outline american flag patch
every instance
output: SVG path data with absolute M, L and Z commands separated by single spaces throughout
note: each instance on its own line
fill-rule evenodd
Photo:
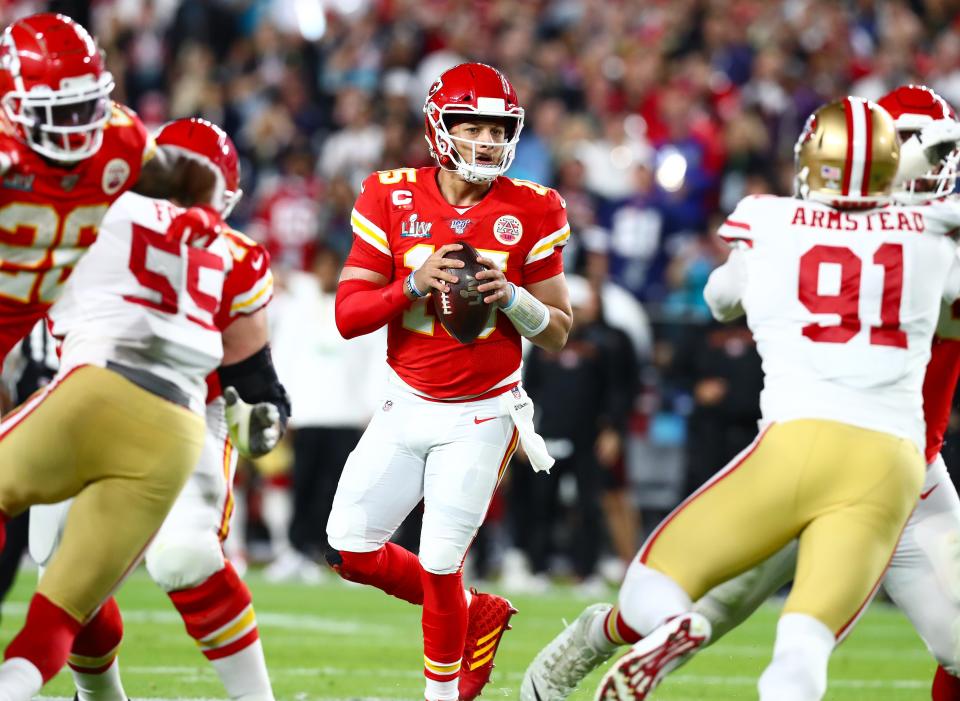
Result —
M 841 168 L 835 166 L 825 165 L 821 165 L 821 170 L 820 174 L 822 178 L 833 180 L 839 180 L 842 176 Z

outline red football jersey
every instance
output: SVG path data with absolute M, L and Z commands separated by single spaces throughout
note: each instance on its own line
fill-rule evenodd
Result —
M 138 180 L 142 164 L 152 156 L 155 145 L 136 113 L 114 102 L 111 117 L 104 130 L 102 146 L 95 155 L 68 168 L 54 166 L 35 153 L 6 135 L 0 135 L 0 147 L 19 152 L 22 160 L 0 179 L 0 354 L 5 354 L 43 315 L 60 293 L 61 287 L 84 252 L 96 239 L 99 225 L 109 206 Z
M 227 275 L 224 284 L 220 307 L 214 318 L 216 326 L 222 331 L 240 316 L 251 315 L 267 306 L 273 296 L 273 278 L 270 266 L 270 256 L 265 248 L 240 232 L 230 229 L 224 235 L 227 239 L 233 258 L 233 266 Z M 208 403 L 222 395 L 218 374 L 214 372 L 207 376 L 208 393 L 207 398 Z
M 562 273 L 561 249 L 570 235 L 563 199 L 552 189 L 527 181 L 498 176 L 482 201 L 468 209 L 456 208 L 444 200 L 437 183 L 438 166 L 416 169 L 408 168 L 374 173 L 365 180 L 351 217 L 355 243 L 345 265 L 370 269 L 393 280 L 405 277 L 441 246 L 463 240 L 472 244 L 480 253 L 497 263 L 509 281 L 521 286 L 541 281 Z M 429 396 L 444 399 L 477 396 L 495 387 L 520 368 L 522 339 L 508 318 L 500 313 L 491 313 L 491 322 L 476 341 L 463 345 L 447 333 L 434 315 L 430 296 L 416 302 L 388 323 L 388 363 L 406 383 Z
M 941 449 L 944 441 L 944 435 L 950 418 L 953 398 L 960 376 L 960 302 L 956 302 L 952 305 L 943 305 L 936 333 L 931 350 L 931 357 L 927 367 L 923 388 L 923 402 L 926 427 L 926 445 L 925 456 L 928 464 L 934 460 Z

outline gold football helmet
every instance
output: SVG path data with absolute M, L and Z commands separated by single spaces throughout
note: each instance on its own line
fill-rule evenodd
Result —
M 893 120 L 887 111 L 875 103 L 857 97 L 849 97 L 824 105 L 811 114 L 795 146 L 795 193 L 798 197 L 823 202 L 839 208 L 871 206 L 889 201 L 891 191 L 898 165 L 900 144 Z

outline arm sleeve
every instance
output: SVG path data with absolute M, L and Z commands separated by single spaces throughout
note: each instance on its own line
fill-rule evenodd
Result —
M 730 321 L 743 315 L 742 298 L 745 289 L 747 277 L 747 272 L 744 256 L 748 253 L 735 249 L 730 254 L 726 262 L 711 273 L 704 290 L 704 297 L 715 319 L 719 321 Z
M 539 282 L 555 276 L 563 272 L 562 251 L 570 236 L 570 228 L 567 220 L 565 203 L 558 193 L 551 189 L 546 193 L 547 206 L 537 233 L 537 237 L 525 259 L 523 267 L 523 278 L 524 284 Z
M 382 287 L 371 281 L 359 279 L 353 279 L 342 282 L 338 287 L 335 305 L 335 318 L 337 327 L 342 336 L 348 339 L 367 334 L 383 326 L 399 313 L 409 307 L 412 302 L 403 294 L 403 279 L 397 280 Z

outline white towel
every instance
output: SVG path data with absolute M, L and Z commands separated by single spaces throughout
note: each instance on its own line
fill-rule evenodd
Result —
M 549 472 L 555 461 L 548 453 L 544 440 L 535 430 L 533 421 L 534 415 L 534 404 L 520 384 L 499 396 L 501 405 L 512 418 L 519 433 L 520 442 L 534 470 L 538 472 L 545 471 Z

